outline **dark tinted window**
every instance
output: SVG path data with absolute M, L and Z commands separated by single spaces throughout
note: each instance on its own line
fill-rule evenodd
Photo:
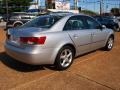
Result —
M 55 16 L 51 16 L 47 15 L 49 16 L 41 16 L 29 22 L 22 26 L 23 27 L 36 27 L 45 28 L 49 28 L 55 24 L 58 20 L 62 18 L 63 17 Z
M 115 22 L 111 19 L 108 19 L 104 18 L 103 21 L 105 24 L 110 24 Z
M 20 19 L 20 16 L 11 16 L 10 19 Z
M 30 16 L 21 16 L 21 19 L 31 19 Z
M 35 17 L 35 15 L 21 15 L 21 19 L 34 19 Z
M 86 21 L 87 25 L 86 29 L 100 29 L 100 24 L 94 19 L 90 17 L 86 16 L 84 16 L 84 18 Z

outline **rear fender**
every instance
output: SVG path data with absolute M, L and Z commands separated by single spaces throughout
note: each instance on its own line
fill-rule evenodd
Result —
M 52 52 L 54 52 L 51 57 L 53 60 L 54 60 L 53 63 L 54 64 L 56 57 L 58 53 L 61 48 L 67 45 L 71 45 L 75 47 L 73 43 L 67 42 L 66 43 L 62 43 Z M 55 59 L 53 59 L 53 58 L 54 58 Z

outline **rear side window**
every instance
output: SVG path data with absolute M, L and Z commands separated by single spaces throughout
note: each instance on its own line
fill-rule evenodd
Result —
M 21 16 L 21 19 L 31 19 L 30 16 Z
M 66 23 L 64 27 L 64 31 L 69 30 L 81 30 L 85 28 L 84 20 L 80 17 L 82 16 L 74 16 L 70 18 Z
M 10 19 L 20 19 L 20 16 L 11 16 Z

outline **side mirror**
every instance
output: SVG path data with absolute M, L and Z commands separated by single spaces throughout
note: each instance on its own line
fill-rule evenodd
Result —
M 102 25 L 102 29 L 106 29 L 106 26 L 104 25 Z

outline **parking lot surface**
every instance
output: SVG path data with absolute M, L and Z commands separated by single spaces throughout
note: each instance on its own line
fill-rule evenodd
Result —
M 28 65 L 18 62 L 12 58 L 6 55 L 4 50 L 5 34 L 6 33 L 1 27 L 0 32 L 0 90 L 20 90 L 18 89 L 27 90 L 27 89 L 34 90 L 120 90 L 120 44 L 120 34 L 118 31 L 116 34 L 115 39 L 115 43 L 114 48 L 110 52 L 99 50 L 95 51 L 79 57 L 75 59 L 74 63 L 72 65 L 68 70 L 62 71 L 57 71 L 53 68 L 49 66 L 34 66 Z

